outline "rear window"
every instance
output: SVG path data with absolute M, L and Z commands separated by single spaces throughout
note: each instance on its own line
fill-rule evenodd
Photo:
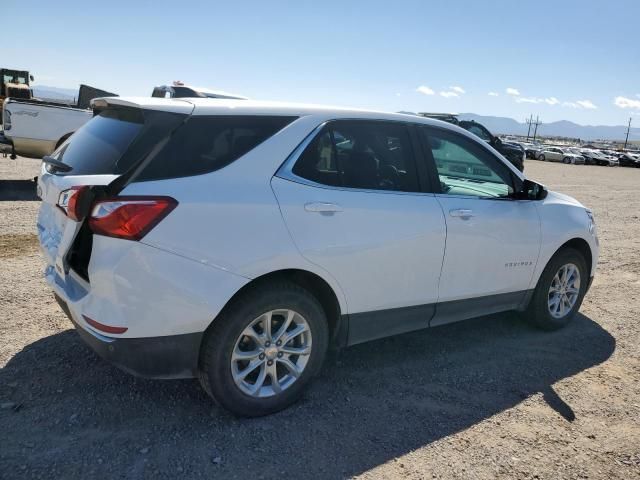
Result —
M 133 109 L 109 109 L 100 113 L 75 132 L 73 136 L 58 149 L 52 156 L 58 160 L 72 167 L 69 175 L 121 174 L 129 167 L 128 162 L 121 162 L 123 155 L 140 132 L 145 122 L 141 111 Z
M 175 131 L 167 145 L 135 179 L 137 181 L 154 180 L 189 176 L 207 173 L 223 168 L 239 158 L 272 136 L 298 117 L 268 116 L 192 116 L 185 124 Z

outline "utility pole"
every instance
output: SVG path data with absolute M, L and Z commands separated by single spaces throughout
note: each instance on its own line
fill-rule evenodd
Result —
M 541 123 L 538 116 L 536 116 L 536 121 L 534 124 L 535 128 L 534 129 L 533 140 L 535 143 L 537 133 L 537 129 L 538 127 Z
M 526 120 L 526 122 L 528 125 L 527 141 L 529 141 L 530 135 L 531 127 L 533 120 L 533 118 L 532 113 L 530 117 L 530 118 Z
M 628 140 L 629 135 L 630 131 L 630 127 L 632 119 L 632 117 L 629 118 L 628 126 L 626 134 L 626 137 L 623 150 L 624 149 L 626 151 Z

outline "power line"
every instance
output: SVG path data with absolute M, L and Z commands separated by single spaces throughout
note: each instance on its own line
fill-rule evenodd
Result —
M 623 150 L 624 149 L 626 151 L 630 129 L 632 118 L 631 116 L 629 119 L 628 126 L 626 134 L 626 137 Z
M 533 121 L 533 117 L 531 113 L 531 115 L 530 118 L 525 121 L 528 125 L 527 141 L 528 141 L 530 136 L 531 126 Z
M 533 140 L 535 143 L 537 132 L 538 126 L 542 124 L 543 123 L 539 121 L 539 117 L 537 116 L 536 116 L 536 121 L 532 123 L 535 127 L 534 129 Z

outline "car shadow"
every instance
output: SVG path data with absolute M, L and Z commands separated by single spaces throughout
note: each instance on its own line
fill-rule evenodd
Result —
M 37 183 L 32 179 L 28 180 L 0 180 L 0 201 L 36 201 L 40 200 L 36 193 Z
M 73 478 L 100 475 L 107 464 L 109 476 L 152 476 L 161 471 L 171 478 L 176 471 L 193 475 L 242 477 L 246 469 L 258 471 L 263 479 L 284 475 L 294 478 L 332 478 L 356 475 L 472 426 L 519 404 L 538 392 L 563 423 L 577 418 L 570 404 L 555 392 L 552 384 L 606 361 L 615 349 L 615 339 L 592 319 L 580 314 L 566 329 L 549 333 L 531 329 L 512 314 L 502 314 L 358 345 L 333 355 L 302 401 L 277 415 L 254 419 L 237 419 L 208 400 L 195 380 L 157 381 L 133 378 L 102 361 L 70 330 L 33 342 L 15 355 L 0 372 L 0 386 L 11 385 L 0 392 L 0 402 L 15 402 L 14 408 L 0 410 L 0 423 L 5 442 L 0 476 L 22 465 L 45 474 L 54 464 L 60 477 Z

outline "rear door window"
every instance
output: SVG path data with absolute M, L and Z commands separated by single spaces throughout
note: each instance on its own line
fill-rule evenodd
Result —
M 140 181 L 182 177 L 209 173 L 224 167 L 241 157 L 272 136 L 293 121 L 297 117 L 283 116 L 192 116 L 179 128 L 175 131 L 167 144 L 135 180 Z
M 386 190 L 408 192 L 420 192 L 414 155 L 408 130 L 405 124 L 396 122 L 344 120 L 332 122 L 309 144 L 292 169 L 292 173 L 299 177 L 324 185 L 371 190 Z
M 64 143 L 51 156 L 73 168 L 67 175 L 121 174 L 130 166 L 121 162 L 124 153 L 142 130 L 144 123 L 142 111 L 135 109 L 109 109 L 100 113 L 85 124 L 79 129 Z

